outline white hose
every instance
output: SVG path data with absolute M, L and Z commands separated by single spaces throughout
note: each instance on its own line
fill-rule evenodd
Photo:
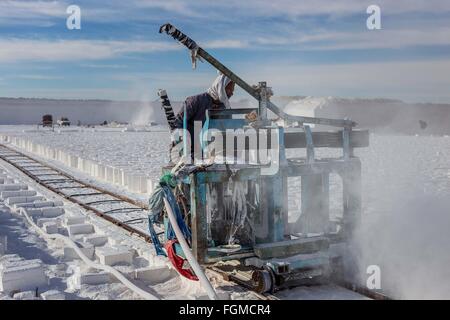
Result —
M 163 198 L 166 210 L 168 214 L 169 219 L 176 235 L 176 236 L 189 263 L 199 280 L 202 286 L 205 290 L 211 300 L 218 300 L 218 297 L 210 282 L 208 280 L 205 274 L 195 258 L 194 257 L 186 240 L 179 227 L 175 216 L 169 203 L 166 198 Z
M 124 275 L 114 268 L 110 266 L 99 264 L 89 259 L 71 239 L 67 237 L 60 234 L 49 234 L 36 225 L 26 212 L 26 211 L 22 209 L 21 212 L 33 228 L 46 239 L 56 239 L 63 240 L 68 246 L 72 247 L 81 259 L 90 267 L 101 270 L 106 271 L 112 274 L 123 284 L 128 288 L 137 294 L 145 299 L 150 300 L 160 300 L 159 298 L 144 290 L 138 287 L 126 278 Z

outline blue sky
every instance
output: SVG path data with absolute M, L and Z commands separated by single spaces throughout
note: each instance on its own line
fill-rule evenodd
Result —
M 295 0 L 267 1 L 263 0 L 193 1 L 148 0 L 70 1 L 0 0 L 0 96 L 132 100 L 155 100 L 157 88 L 166 88 L 173 99 L 182 99 L 186 96 L 203 92 L 215 78 L 215 70 L 209 65 L 200 63 L 196 70 L 192 70 L 187 50 L 166 35 L 158 34 L 160 24 L 171 22 L 251 84 L 266 80 L 277 95 L 337 96 L 344 97 L 383 97 L 415 102 L 450 102 L 450 2 L 446 0 L 317 0 L 313 1 Z M 382 30 L 369 31 L 366 27 L 367 6 L 377 4 L 381 7 Z M 66 25 L 66 8 L 73 3 L 81 8 L 81 30 L 67 30 Z M 236 99 L 246 96 L 242 90 L 236 90 Z

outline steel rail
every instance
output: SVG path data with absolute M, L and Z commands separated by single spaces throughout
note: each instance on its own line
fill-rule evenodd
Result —
M 103 211 L 77 198 L 80 194 L 71 195 L 63 192 L 62 189 L 54 186 L 51 184 L 58 183 L 77 183 L 81 185 L 78 187 L 70 187 L 71 189 L 84 188 L 89 188 L 95 190 L 97 195 L 107 195 L 117 199 L 117 202 L 122 202 L 125 204 L 132 204 L 138 208 L 132 208 L 135 211 L 143 211 L 148 210 L 148 206 L 144 205 L 144 204 L 124 196 L 116 194 L 104 189 L 82 181 L 50 165 L 41 162 L 16 150 L 2 144 L 0 144 L 0 159 L 1 159 L 10 164 L 35 181 L 40 185 L 63 197 L 65 199 L 80 206 L 89 211 L 120 227 L 133 234 L 135 234 L 143 238 L 146 242 L 151 242 L 150 235 L 138 229 L 132 227 L 114 217 L 108 215 L 107 211 Z M 50 180 L 40 179 L 39 176 L 34 174 L 13 160 L 2 151 L 1 149 L 6 150 L 27 159 L 33 161 L 37 164 L 55 171 L 60 176 L 64 178 L 57 181 L 54 179 Z M 122 211 L 130 210 L 131 208 L 121 208 Z M 120 210 L 115 209 L 108 211 L 111 212 L 115 212 Z

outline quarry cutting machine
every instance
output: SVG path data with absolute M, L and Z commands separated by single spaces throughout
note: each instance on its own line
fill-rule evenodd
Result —
M 355 272 L 353 258 L 358 247 L 352 240 L 361 215 L 361 162 L 353 153 L 355 148 L 367 147 L 369 143 L 369 132 L 355 129 L 356 123 L 350 120 L 295 116 L 285 113 L 270 101 L 271 90 L 264 81 L 255 86 L 249 85 L 199 46 L 194 41 L 170 24 L 166 24 L 160 27 L 160 33 L 167 33 L 190 50 L 193 62 L 202 57 L 258 101 L 258 106 L 253 108 L 213 110 L 208 110 L 206 120 L 201 129 L 201 152 L 206 159 L 225 159 L 200 164 L 184 165 L 176 183 L 165 183 L 173 193 L 171 197 L 193 254 L 199 263 L 220 272 L 233 280 L 261 292 L 272 292 L 287 287 L 345 280 L 348 274 Z M 330 177 L 336 173 L 342 180 L 342 217 L 330 217 Z M 173 237 L 167 216 L 163 214 L 160 222 L 153 218 L 152 223 L 165 223 L 164 244 L 170 243 L 169 257 L 175 255 L 183 260 L 185 255 L 178 243 L 169 242 Z M 174 115 L 167 94 L 164 90 L 159 92 L 170 126 L 173 130 Z M 336 158 L 319 158 L 315 155 L 317 148 L 328 148 L 341 149 L 342 153 Z M 303 157 L 288 157 L 290 149 L 303 149 Z M 208 149 L 212 131 L 215 140 L 220 142 L 220 148 Z M 287 203 L 293 203 L 300 215 L 290 214 Z M 174 163 L 163 168 L 163 173 L 176 172 Z M 334 131 L 318 131 L 325 126 L 339 128 Z M 176 263 L 179 269 L 190 269 L 186 263 Z M 261 162 L 262 154 L 268 155 L 269 162 Z M 228 154 L 234 156 L 232 162 L 227 161 Z M 293 187 L 292 181 L 298 181 Z

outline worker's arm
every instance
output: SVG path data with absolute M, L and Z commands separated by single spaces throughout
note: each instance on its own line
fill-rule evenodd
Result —
M 197 110 L 196 105 L 196 101 L 195 97 L 188 97 L 183 104 L 181 109 L 177 115 L 174 122 L 175 128 L 182 129 L 183 127 L 183 122 L 184 114 L 186 111 L 186 120 L 188 123 L 192 119 L 195 114 Z

